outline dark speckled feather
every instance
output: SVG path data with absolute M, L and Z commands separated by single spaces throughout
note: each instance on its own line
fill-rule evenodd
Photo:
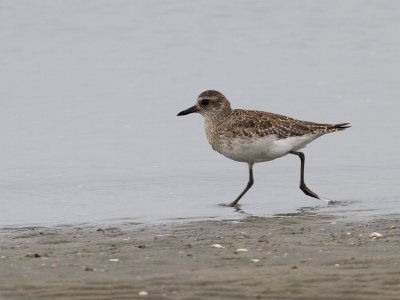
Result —
M 298 120 L 281 115 L 267 112 L 235 109 L 227 116 L 224 119 L 218 126 L 219 130 L 224 131 L 224 136 L 239 137 L 263 137 L 269 135 L 275 135 L 280 139 L 296 136 L 318 133 L 322 133 L 323 134 L 343 130 L 349 126 L 349 123 L 337 124 L 322 124 Z

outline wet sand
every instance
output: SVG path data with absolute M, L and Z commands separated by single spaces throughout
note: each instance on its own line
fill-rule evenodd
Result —
M 315 214 L 301 214 L 268 218 L 251 218 L 241 221 L 206 221 L 155 226 L 125 225 L 116 228 L 104 227 L 73 227 L 6 229 L 0 231 L 1 246 L 0 261 L 0 299 L 7 299 L 308 299 L 400 299 L 400 223 L 397 215 L 368 220 L 354 221 Z M 376 238 L 369 237 L 372 232 L 379 232 L 383 236 Z

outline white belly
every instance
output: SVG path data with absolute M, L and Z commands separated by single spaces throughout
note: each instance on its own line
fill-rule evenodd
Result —
M 254 163 L 268 161 L 287 155 L 291 151 L 297 151 L 318 137 L 323 134 L 310 134 L 310 135 L 291 137 L 284 139 L 279 139 L 279 141 L 275 135 L 254 139 L 250 138 L 238 138 L 234 139 L 229 142 L 225 142 L 219 147 L 218 152 L 233 160 L 243 162 L 252 162 Z

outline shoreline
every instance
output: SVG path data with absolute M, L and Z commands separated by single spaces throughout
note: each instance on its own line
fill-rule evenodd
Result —
M 303 212 L 298 214 L 269 217 L 249 217 L 245 219 L 232 221 L 197 221 L 189 223 L 141 226 L 130 225 L 107 227 L 90 227 L 22 228 L 0 230 L 1 245 L 0 264 L 0 299 L 312 299 L 397 299 L 400 292 L 400 221 L 398 216 L 384 216 L 358 221 L 342 219 L 332 216 Z M 383 236 L 372 236 L 375 231 Z

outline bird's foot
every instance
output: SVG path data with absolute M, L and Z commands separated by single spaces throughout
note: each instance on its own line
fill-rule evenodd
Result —
M 304 192 L 303 193 L 309 196 L 317 199 L 321 199 L 322 200 L 317 194 L 312 191 L 304 184 L 305 185 L 300 185 L 300 189 Z
M 219 206 L 226 207 L 231 207 L 235 208 L 236 211 L 239 211 L 241 206 L 240 205 L 240 204 L 233 202 L 231 203 L 223 203 L 219 204 Z

